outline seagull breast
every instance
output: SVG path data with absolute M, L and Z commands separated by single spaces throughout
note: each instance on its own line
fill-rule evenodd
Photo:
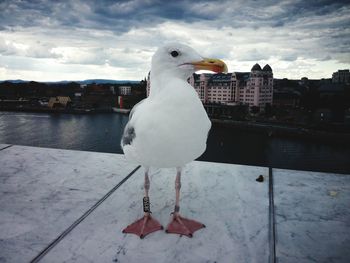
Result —
M 192 86 L 188 84 L 187 79 L 194 71 L 201 69 L 209 69 L 217 72 L 227 70 L 226 65 L 222 61 L 214 59 L 204 59 L 192 49 L 186 46 L 179 44 L 173 44 L 164 47 L 157 51 L 152 60 L 151 79 L 151 95 L 135 108 L 131 117 L 125 129 L 122 141 L 122 146 L 126 157 L 131 159 L 145 166 L 160 167 L 180 167 L 197 158 L 205 151 L 208 133 L 211 127 L 211 123 L 201 102 L 197 93 Z

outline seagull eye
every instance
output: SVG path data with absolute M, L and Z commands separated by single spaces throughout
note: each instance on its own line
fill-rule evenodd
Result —
M 179 52 L 177 51 L 173 51 L 170 53 L 172 57 L 177 57 L 179 54 Z

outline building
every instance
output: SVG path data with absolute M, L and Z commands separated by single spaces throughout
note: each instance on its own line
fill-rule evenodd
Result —
M 301 95 L 300 92 L 296 91 L 276 91 L 274 92 L 273 105 L 280 107 L 287 107 L 294 108 L 299 107 L 300 103 L 300 99 Z
M 197 92 L 199 97 L 204 104 L 216 103 L 229 105 L 240 104 L 244 104 L 251 107 L 256 106 L 262 109 L 267 104 L 272 104 L 273 96 L 273 75 L 271 67 L 267 64 L 262 70 L 259 64 L 255 64 L 252 68 L 250 72 L 241 72 L 210 74 L 211 73 L 193 74 L 188 81 L 194 87 Z M 147 89 L 147 96 L 149 95 L 150 85 L 150 74 L 148 74 Z
M 71 102 L 71 101 L 70 97 L 66 96 L 59 96 L 55 97 L 51 97 L 49 100 L 48 105 L 49 108 L 66 108 Z
M 119 86 L 119 94 L 122 95 L 131 95 L 131 86 Z
M 343 83 L 347 84 L 350 83 L 350 73 L 349 69 L 344 69 L 346 70 L 338 70 L 338 71 L 333 73 L 332 76 L 332 83 Z
M 223 74 L 225 73 L 211 74 L 204 73 L 202 74 L 194 74 L 190 77 L 189 82 L 195 89 L 198 93 L 199 97 L 203 103 L 219 103 L 224 104 L 231 103 L 235 101 L 236 93 L 236 82 L 234 78 L 234 73 Z
M 150 93 L 150 72 L 149 72 L 147 77 L 146 84 L 146 96 L 148 97 Z
M 256 64 L 252 67 L 251 72 L 240 72 L 212 74 L 203 73 L 202 75 L 194 74 L 190 77 L 189 82 L 196 90 L 200 98 L 203 103 L 239 104 L 249 105 L 251 107 L 256 106 L 262 109 L 267 104 L 272 104 L 273 96 L 273 75 L 271 67 L 266 64 L 262 70 L 259 64 Z

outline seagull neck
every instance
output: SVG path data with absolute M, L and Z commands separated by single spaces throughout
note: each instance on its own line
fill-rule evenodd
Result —
M 153 75 L 151 71 L 150 82 L 151 87 L 150 92 L 150 96 L 153 96 L 157 94 L 161 91 L 169 87 L 169 83 L 176 81 L 183 81 L 187 83 L 186 81 L 176 76 L 171 75 L 167 72 L 159 74 L 154 73 Z

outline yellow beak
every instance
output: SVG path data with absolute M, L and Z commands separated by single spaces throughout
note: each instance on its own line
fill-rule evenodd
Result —
M 210 58 L 205 58 L 202 60 L 189 63 L 190 64 L 191 64 L 194 66 L 196 70 L 209 70 L 218 73 L 222 73 L 220 72 L 227 73 L 228 71 L 227 65 L 222 61 L 222 60 Z

